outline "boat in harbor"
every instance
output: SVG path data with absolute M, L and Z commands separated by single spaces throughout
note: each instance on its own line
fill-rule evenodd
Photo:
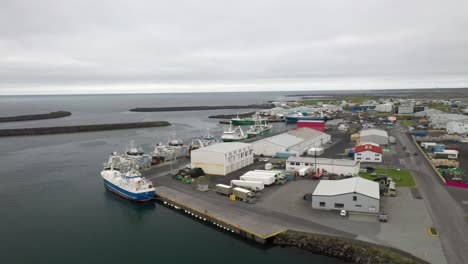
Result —
M 116 152 L 112 152 L 107 162 L 103 164 L 104 166 L 104 170 L 109 170 L 112 166 L 116 170 L 121 170 L 121 171 L 129 169 L 133 165 L 138 169 L 142 169 L 150 167 L 151 163 L 151 156 L 145 154 L 143 148 L 140 146 L 136 145 L 133 139 L 122 154 Z
M 201 148 L 215 144 L 219 142 L 218 139 L 211 135 L 208 128 L 206 135 L 202 137 L 194 138 L 191 143 L 189 147 L 189 152 L 191 152 L 193 150 Z
M 169 140 L 167 144 L 159 143 L 156 145 L 154 150 L 151 154 L 152 158 L 151 164 L 157 164 L 175 160 L 179 158 L 188 156 L 188 152 L 189 146 L 185 145 L 183 141 L 174 137 Z
M 237 126 L 241 126 L 254 125 L 256 121 L 257 120 L 261 120 L 262 123 L 266 124 L 266 119 L 261 119 L 258 115 L 254 115 L 250 118 L 239 118 L 239 115 L 237 115 L 237 117 L 231 119 L 232 125 Z
M 267 124 L 263 124 L 260 120 L 257 120 L 254 125 L 250 127 L 250 128 L 247 132 L 247 136 L 248 138 L 252 138 L 263 135 L 268 134 L 272 132 L 272 125 Z
M 239 141 L 243 140 L 247 138 L 247 136 L 243 131 L 241 127 L 239 126 L 234 129 L 233 130 L 232 123 L 230 123 L 230 126 L 228 130 L 224 131 L 222 136 L 221 138 L 224 142 L 228 142 Z
M 286 123 L 297 123 L 297 121 L 302 120 L 318 120 L 325 121 L 325 122 L 329 119 L 326 115 L 325 117 L 322 112 L 321 112 L 320 116 L 317 116 L 305 115 L 301 113 L 296 113 L 285 117 L 286 121 Z
M 145 177 L 142 177 L 140 172 L 134 168 L 124 172 L 112 169 L 102 171 L 101 175 L 104 181 L 105 187 L 110 191 L 129 200 L 142 202 L 152 200 L 155 196 L 155 188 L 151 181 L 145 179 Z

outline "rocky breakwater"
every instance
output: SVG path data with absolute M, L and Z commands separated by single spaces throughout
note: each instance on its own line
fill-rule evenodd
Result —
M 56 111 L 58 112 L 54 112 L 43 114 L 38 114 L 24 115 L 16 116 L 4 117 L 0 117 L 0 123 L 3 122 L 8 122 L 29 121 L 34 120 L 53 119 L 58 118 L 67 117 L 71 115 L 71 112 L 65 111 Z
M 428 263 L 406 252 L 399 250 L 361 241 L 342 238 L 324 235 L 306 233 L 295 231 L 287 231 L 274 237 L 273 242 L 275 245 L 284 246 L 295 247 L 307 250 L 313 253 L 336 258 L 349 262 L 355 263 L 376 264 L 405 264 Z
M 134 108 L 129 110 L 129 111 L 136 112 L 159 112 L 182 111 L 189 111 L 210 110 L 233 109 L 270 109 L 274 107 L 274 105 L 270 104 L 252 104 L 250 105 L 237 105 L 225 106 L 227 105 L 221 106 L 192 106 L 170 107 L 152 107 Z
M 166 121 L 151 121 L 149 122 L 125 123 L 101 124 L 83 125 L 52 127 L 19 128 L 15 129 L 0 129 L 0 137 L 17 136 L 21 136 L 44 135 L 49 134 L 72 133 L 88 132 L 99 131 L 112 130 L 127 129 L 146 128 L 153 127 L 170 126 L 171 124 Z

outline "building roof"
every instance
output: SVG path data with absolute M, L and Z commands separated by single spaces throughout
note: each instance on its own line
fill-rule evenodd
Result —
M 243 148 L 251 146 L 251 144 L 244 143 L 238 142 L 221 142 L 223 143 L 212 144 L 214 145 L 209 145 L 209 146 L 194 150 L 195 151 L 206 151 L 213 152 L 226 153 Z
M 275 136 L 269 137 L 255 142 L 252 144 L 256 144 L 264 142 L 280 146 L 285 148 L 289 148 L 298 144 L 305 141 L 328 134 L 316 130 L 304 127 L 286 132 Z
M 363 136 L 376 135 L 386 137 L 388 138 L 388 134 L 387 131 L 378 129 L 365 129 L 367 130 L 363 130 L 360 132 L 360 136 L 363 137 Z
M 355 147 L 354 152 L 357 153 L 367 151 L 369 151 L 377 153 L 382 154 L 382 148 L 378 146 L 376 146 L 372 144 L 366 144 L 364 145 L 359 145 Z
M 321 180 L 314 191 L 312 195 L 323 196 L 334 196 L 346 194 L 351 193 L 358 193 L 376 199 L 380 199 L 379 183 L 359 177 L 354 177 L 346 179 L 338 180 Z
M 303 157 L 292 157 L 294 156 L 287 158 L 287 162 L 295 162 L 310 163 L 315 164 L 313 163 L 321 164 L 337 166 L 343 166 L 354 167 L 358 165 L 359 161 L 350 160 L 346 159 L 331 159 L 323 158 Z
M 326 133 L 313 129 L 305 127 L 293 130 L 292 130 L 285 133 L 293 136 L 298 137 L 304 140 L 304 141 L 312 139 L 323 135 L 326 134 Z

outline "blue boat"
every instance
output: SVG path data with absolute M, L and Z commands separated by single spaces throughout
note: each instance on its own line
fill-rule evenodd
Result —
M 106 188 L 110 191 L 120 196 L 133 201 L 137 201 L 141 202 L 148 201 L 152 200 L 155 196 L 155 189 L 151 181 L 146 180 L 138 171 L 132 169 L 127 172 L 123 173 L 112 168 L 109 170 L 103 170 L 101 173 Z

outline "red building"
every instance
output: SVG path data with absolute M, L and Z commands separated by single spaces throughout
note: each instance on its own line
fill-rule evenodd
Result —
M 320 120 L 300 120 L 298 121 L 297 122 L 297 129 L 305 127 L 319 131 L 324 132 L 325 130 L 325 122 Z

